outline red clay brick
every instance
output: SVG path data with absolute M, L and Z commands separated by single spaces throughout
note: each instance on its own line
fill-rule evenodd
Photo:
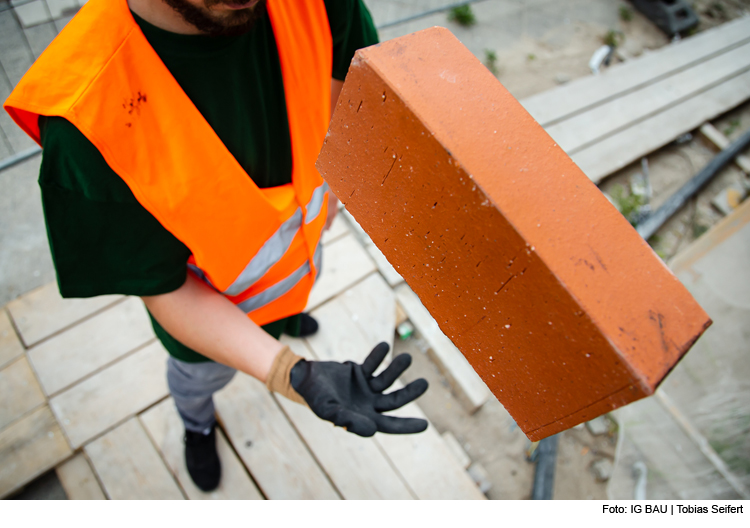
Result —
M 615 208 L 481 63 L 445 28 L 433 28 L 359 51 L 353 61 L 317 166 L 333 190 L 399 272 L 530 439 L 540 439 L 653 393 L 659 383 L 711 322 L 700 306 Z

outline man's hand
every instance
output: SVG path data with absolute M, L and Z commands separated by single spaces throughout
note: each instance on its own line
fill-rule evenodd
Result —
M 316 415 L 361 436 L 373 436 L 377 431 L 395 434 L 405 434 L 423 432 L 427 427 L 427 421 L 422 419 L 387 416 L 380 413 L 399 408 L 421 396 L 429 387 L 425 379 L 415 380 L 403 388 L 388 394 L 382 394 L 410 365 L 412 357 L 407 354 L 399 355 L 378 377 L 373 377 L 373 373 L 386 357 L 389 347 L 387 343 L 380 343 L 371 352 L 362 365 L 351 362 L 340 363 L 301 360 L 291 368 L 290 378 L 292 387 L 301 395 Z

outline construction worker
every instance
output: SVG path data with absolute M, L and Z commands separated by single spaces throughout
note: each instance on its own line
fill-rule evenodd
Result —
M 89 0 L 20 81 L 4 105 L 15 121 L 43 147 L 40 183 L 48 236 L 62 296 L 85 297 L 115 293 L 141 296 L 149 311 L 155 332 L 170 354 L 167 370 L 169 388 L 185 427 L 185 463 L 196 486 L 207 491 L 218 487 L 222 471 L 216 450 L 213 393 L 227 384 L 238 369 L 266 383 L 268 388 L 307 406 L 320 417 L 359 435 L 421 432 L 428 426 L 424 420 L 382 415 L 419 397 L 428 387 L 422 379 L 392 393 L 382 394 L 411 363 L 407 354 L 397 358 L 378 377 L 373 375 L 389 349 L 385 342 L 375 347 L 363 364 L 305 361 L 277 340 L 282 333 L 304 337 L 318 330 L 314 318 L 302 313 L 321 264 L 320 236 L 335 217 L 337 201 L 313 166 L 354 50 L 378 42 L 367 7 L 355 0 Z

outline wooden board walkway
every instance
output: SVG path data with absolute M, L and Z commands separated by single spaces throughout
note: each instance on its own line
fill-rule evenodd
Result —
M 750 16 L 746 16 L 608 69 L 598 75 L 586 77 L 520 101 L 524 106 L 587 175 L 595 182 L 690 131 L 750 98 Z
M 270 393 L 256 380 L 240 373 L 215 399 L 220 426 L 217 438 L 223 469 L 223 481 L 216 491 L 204 494 L 191 482 L 183 461 L 183 428 L 166 385 L 166 353 L 155 338 L 141 300 L 119 296 L 68 300 L 61 299 L 53 283 L 9 303 L 0 315 L 0 497 L 8 496 L 45 471 L 54 468 L 70 499 L 483 499 L 483 495 L 435 429 L 407 437 L 380 435 L 368 439 L 357 437 L 318 419 L 306 408 Z M 300 354 L 311 358 L 362 361 L 371 348 L 380 341 L 393 342 L 396 314 L 396 296 L 365 249 L 351 233 L 345 221 L 338 220 L 324 238 L 325 252 L 322 274 L 308 305 L 321 323 L 321 332 L 309 340 L 287 339 L 287 343 Z M 425 416 L 415 403 L 400 412 L 417 417 Z

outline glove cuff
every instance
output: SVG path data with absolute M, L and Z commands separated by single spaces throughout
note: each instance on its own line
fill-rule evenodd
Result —
M 295 355 L 287 345 L 279 353 L 274 360 L 266 380 L 266 387 L 271 391 L 280 394 L 290 400 L 307 406 L 307 404 L 303 398 L 294 389 L 291 384 L 290 373 L 293 366 L 303 359 L 301 356 Z

